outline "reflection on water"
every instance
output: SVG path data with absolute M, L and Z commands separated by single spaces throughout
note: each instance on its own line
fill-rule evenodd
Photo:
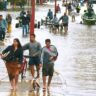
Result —
M 25 92 L 17 92 L 11 91 L 8 96 L 55 96 L 56 95 L 52 95 L 49 90 L 45 91 L 41 91 L 43 92 L 37 91 Z M 41 95 L 40 94 L 41 92 Z
M 18 96 L 17 93 L 18 92 L 11 91 L 10 95 L 8 96 Z
M 95 52 L 96 48 L 96 26 L 89 27 L 84 25 L 79 25 L 78 23 L 78 26 L 74 26 L 77 24 L 72 24 L 75 25 L 69 28 L 71 29 L 68 37 L 67 40 L 69 44 L 68 47 L 71 53 L 70 55 L 68 51 L 67 53 L 68 57 L 66 61 L 66 68 L 65 66 L 63 70 L 66 72 L 64 74 L 66 79 L 67 79 L 68 88 L 67 90 L 69 91 L 69 95 L 67 96 L 96 96 L 96 50 Z

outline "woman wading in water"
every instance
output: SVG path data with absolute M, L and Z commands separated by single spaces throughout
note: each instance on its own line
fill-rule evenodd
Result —
M 6 62 L 6 66 L 8 73 L 9 78 L 12 88 L 13 91 L 16 91 L 17 89 L 18 77 L 21 69 L 21 65 L 23 60 L 23 52 L 22 47 L 19 40 L 17 38 L 13 40 L 13 44 L 10 46 L 9 46 L 3 51 L 1 56 L 3 60 L 4 59 Z

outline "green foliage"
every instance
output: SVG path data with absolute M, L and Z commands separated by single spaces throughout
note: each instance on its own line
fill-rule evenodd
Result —
M 0 10 L 3 10 L 3 2 L 0 2 Z
M 8 0 L 9 3 L 10 1 L 13 5 L 13 3 L 18 5 L 18 4 L 22 5 L 22 6 L 26 4 L 26 0 Z

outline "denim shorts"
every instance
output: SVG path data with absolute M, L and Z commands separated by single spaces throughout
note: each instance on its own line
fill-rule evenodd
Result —
M 40 57 L 39 56 L 37 57 L 30 57 L 29 62 L 30 67 L 32 65 L 36 65 L 37 67 L 40 63 Z

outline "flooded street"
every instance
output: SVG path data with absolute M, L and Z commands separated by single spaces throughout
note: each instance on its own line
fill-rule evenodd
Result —
M 81 20 L 81 17 L 79 16 L 75 19 L 78 20 L 74 23 L 71 22 L 71 17 L 70 19 L 68 35 L 66 36 L 54 35 L 49 33 L 49 29 L 44 26 L 41 27 L 41 29 L 35 29 L 36 35 L 37 36 L 36 39 L 41 42 L 42 46 L 44 46 L 44 41 L 46 38 L 50 38 L 52 40 L 52 44 L 56 45 L 57 48 L 59 52 L 59 56 L 57 61 L 56 62 L 55 67 L 55 71 L 59 73 L 55 73 L 54 77 L 53 78 L 51 89 L 49 93 L 43 93 L 42 90 L 42 76 L 41 79 L 41 87 L 40 92 L 36 95 L 36 92 L 29 92 L 30 87 L 29 89 L 30 84 L 27 82 L 28 83 L 23 83 L 25 82 L 19 84 L 19 89 L 17 92 L 17 93 L 10 92 L 10 86 L 8 82 L 3 82 L 5 81 L 9 78 L 8 77 L 1 80 L 4 77 L 6 77 L 6 69 L 1 60 L 0 65 L 0 88 L 0 96 L 91 96 L 96 96 L 96 25 L 94 26 L 89 26 L 81 24 L 79 24 Z M 13 30 L 12 37 L 6 41 L 6 45 L 9 45 L 10 42 L 11 44 L 14 37 L 18 37 L 21 41 L 21 42 L 25 44 L 30 39 L 26 38 L 22 38 L 22 29 L 17 29 L 14 27 L 16 22 L 14 19 L 13 24 Z M 41 18 L 46 15 L 45 10 L 43 15 L 42 13 L 40 16 L 40 18 Z M 36 14 L 37 20 L 39 15 L 39 14 L 38 10 Z M 24 89 L 22 92 L 22 88 Z M 48 9 L 47 7 L 46 11 Z M 39 11 L 41 10 L 39 9 L 38 9 Z M 45 95 L 48 94 L 50 95 Z
M 70 51 L 68 51 L 67 56 L 68 54 L 67 58 L 68 57 L 66 61 L 65 61 L 66 63 L 64 67 L 64 78 L 68 78 L 65 80 L 67 80 L 68 88 L 67 86 L 69 94 L 68 96 L 96 96 L 96 54 L 95 50 L 96 46 L 95 41 L 96 43 L 96 26 L 91 27 L 82 25 L 77 24 L 79 25 L 77 26 L 74 24 L 76 26 L 72 26 L 72 27 L 68 36 L 67 41 L 69 45 L 68 46 L 70 47 L 68 47 Z M 71 30 L 74 29 L 76 30 Z

